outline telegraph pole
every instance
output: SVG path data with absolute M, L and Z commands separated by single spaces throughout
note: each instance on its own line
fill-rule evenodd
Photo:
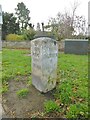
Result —
M 2 43 L 1 45 L 2 41 L 2 23 L 3 25 L 2 16 L 2 8 L 0 4 L 0 51 L 2 48 Z
M 88 36 L 90 36 L 90 0 L 88 3 Z

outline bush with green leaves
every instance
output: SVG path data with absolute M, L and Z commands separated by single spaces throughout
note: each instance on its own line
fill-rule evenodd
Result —
M 22 34 L 23 34 L 25 40 L 32 40 L 34 37 L 36 33 L 34 29 L 31 28 L 27 30 L 24 30 Z
M 9 34 L 6 36 L 6 40 L 9 41 L 20 41 L 24 40 L 24 36 L 22 35 L 13 34 Z
M 53 101 L 51 100 L 47 100 L 49 101 L 45 101 L 44 104 L 45 112 L 47 113 L 55 111 L 59 111 L 58 112 L 60 111 L 60 107 Z
M 27 96 L 29 92 L 29 90 L 24 88 L 25 89 L 22 89 L 16 92 L 18 93 L 16 93 L 19 97 L 23 98 Z

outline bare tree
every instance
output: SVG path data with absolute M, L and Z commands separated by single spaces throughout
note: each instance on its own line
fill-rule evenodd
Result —
M 51 27 L 51 31 L 53 32 L 57 39 L 70 38 L 71 37 L 74 30 L 74 29 L 71 25 L 71 21 L 72 21 L 70 16 L 67 12 L 63 14 L 59 12 L 56 17 L 57 18 L 52 18 L 49 20 L 49 24 L 52 25 L 48 27 Z
M 78 1 L 74 1 L 74 2 L 71 6 L 72 10 L 70 11 L 72 11 L 70 15 L 70 13 L 67 12 L 69 11 L 65 11 L 65 13 L 63 13 L 63 14 L 59 12 L 55 18 L 51 18 L 49 21 L 49 23 L 48 27 L 51 27 L 51 30 L 54 34 L 58 40 L 66 38 L 72 38 L 73 36 L 74 35 L 78 33 L 81 34 L 85 35 L 85 31 L 86 27 L 85 28 L 86 24 L 86 21 L 84 17 L 82 16 L 78 16 L 76 15 L 76 11 L 78 7 L 80 4 Z
M 75 16 L 74 25 L 74 27 L 76 34 L 81 35 L 86 35 L 87 30 L 86 25 L 86 20 L 84 16 Z
M 72 11 L 71 16 L 71 26 L 73 26 L 76 14 L 76 11 L 78 7 L 80 4 L 78 1 L 74 1 L 74 2 L 75 3 L 71 4 Z

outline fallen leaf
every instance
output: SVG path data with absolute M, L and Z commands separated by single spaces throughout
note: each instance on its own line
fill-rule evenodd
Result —
M 79 98 L 79 101 L 82 102 L 84 100 L 81 98 Z
M 73 103 L 76 101 L 75 97 L 71 97 L 72 104 Z
M 60 106 L 61 102 L 58 98 L 55 102 L 58 106 Z
M 77 91 L 77 87 L 75 87 L 72 89 L 74 93 Z
M 68 112 L 70 109 L 70 107 L 67 107 Z

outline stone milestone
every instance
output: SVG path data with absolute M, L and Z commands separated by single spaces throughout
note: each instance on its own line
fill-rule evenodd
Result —
M 53 39 L 48 37 L 39 37 L 41 38 L 37 38 L 31 41 L 31 47 L 32 63 L 32 84 L 41 92 L 45 93 L 51 90 L 56 86 L 57 68 L 57 61 L 58 49 L 56 40 Z

